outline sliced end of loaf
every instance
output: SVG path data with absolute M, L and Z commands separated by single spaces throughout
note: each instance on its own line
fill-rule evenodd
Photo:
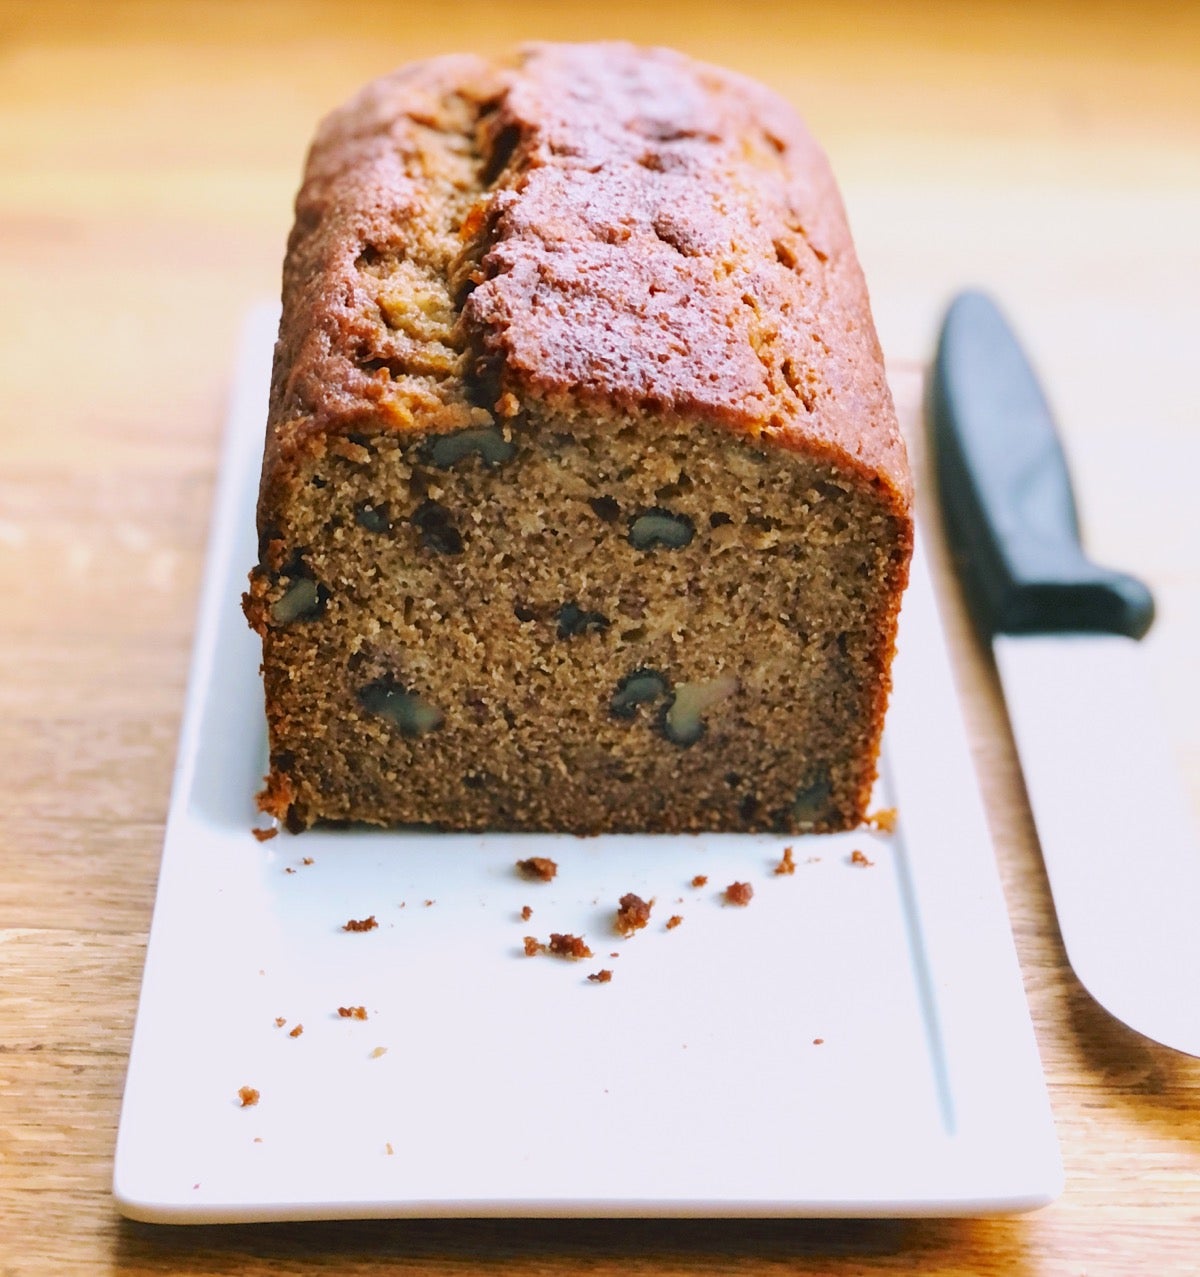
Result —
M 802 455 L 761 450 L 719 428 L 579 415 L 414 439 L 369 430 L 324 451 L 298 472 L 279 538 L 292 549 L 276 571 L 260 569 L 253 579 L 251 613 L 264 636 L 273 769 L 262 805 L 295 829 L 321 819 L 538 830 L 831 830 L 860 821 L 873 779 L 898 602 L 908 555 L 908 523 L 875 489 Z

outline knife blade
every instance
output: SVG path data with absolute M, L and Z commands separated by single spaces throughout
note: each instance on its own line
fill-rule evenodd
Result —
M 1200 853 L 1172 753 L 1158 722 L 1141 640 L 1154 620 L 1153 598 L 1141 580 L 1093 563 L 1083 551 L 1070 474 L 1050 409 L 1021 346 L 994 301 L 980 292 L 956 296 L 943 321 L 931 381 L 930 418 L 940 499 L 946 530 L 973 617 L 993 650 L 1067 957 L 1083 986 L 1106 1010 L 1142 1034 L 1174 1049 L 1200 1056 Z

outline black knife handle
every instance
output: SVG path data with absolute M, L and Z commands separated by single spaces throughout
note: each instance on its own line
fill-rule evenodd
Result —
M 949 536 L 979 622 L 991 633 L 1102 632 L 1141 638 L 1152 624 L 1155 609 L 1149 589 L 1137 578 L 1093 564 L 1083 552 L 1069 471 L 1051 413 L 1030 364 L 998 307 L 983 293 L 965 291 L 954 299 L 943 322 L 934 366 L 930 407 L 940 498 Z

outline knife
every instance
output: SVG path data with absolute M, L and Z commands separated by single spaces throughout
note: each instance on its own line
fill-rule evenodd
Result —
M 1049 408 L 1026 356 L 997 306 L 984 294 L 969 291 L 955 298 L 942 324 L 931 385 L 930 415 L 941 505 L 951 547 L 975 621 L 991 642 L 1067 956 L 1081 983 L 1106 1010 L 1142 1034 L 1174 1049 L 1200 1056 L 1200 855 L 1176 767 L 1156 718 L 1141 640 L 1155 616 L 1151 592 L 1134 577 L 1094 564 L 1084 554 L 1068 468 Z

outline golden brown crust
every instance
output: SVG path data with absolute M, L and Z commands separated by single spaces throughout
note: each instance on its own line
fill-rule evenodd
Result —
M 903 496 L 908 494 L 907 468 L 861 275 L 838 192 L 825 157 L 789 106 L 757 84 L 666 50 L 607 45 L 530 47 L 498 108 L 497 126 L 514 144 L 502 185 L 491 197 L 492 240 L 480 262 L 483 280 L 465 303 L 464 322 L 487 355 L 499 361 L 501 386 L 517 395 L 709 418 L 780 447 L 822 453 L 855 472 L 879 474 Z
M 864 286 L 833 177 L 823 153 L 785 102 L 753 82 L 665 50 L 613 44 L 528 46 L 511 62 L 453 55 L 410 66 L 373 83 L 323 123 L 311 149 L 285 265 L 283 318 L 276 352 L 259 527 L 269 543 L 275 510 L 298 464 L 365 419 L 433 433 L 486 424 L 530 399 L 580 406 L 597 404 L 719 421 L 770 446 L 812 453 L 887 489 L 899 513 L 908 509 L 910 481 Z M 403 262 L 426 308 L 390 316 L 388 277 L 371 269 L 380 260 Z M 443 275 L 457 285 L 457 295 L 438 296 Z
M 322 123 L 310 150 L 284 264 L 282 322 L 275 352 L 259 518 L 261 536 L 269 543 L 275 509 L 284 500 L 299 465 L 325 449 L 328 435 L 349 433 L 363 418 L 388 421 L 397 429 L 452 430 L 491 420 L 473 409 L 466 390 L 467 356 L 453 332 L 458 316 L 438 293 L 436 276 L 447 274 L 462 245 L 457 229 L 445 225 L 445 205 L 456 190 L 465 213 L 478 194 L 473 185 L 480 163 L 473 133 L 485 103 L 501 90 L 495 69 L 479 59 L 456 55 L 415 64 L 372 83 Z M 386 323 L 388 297 L 384 275 L 371 267 L 388 259 L 410 260 L 415 283 L 428 283 L 428 311 L 417 314 L 423 330 L 414 335 Z

